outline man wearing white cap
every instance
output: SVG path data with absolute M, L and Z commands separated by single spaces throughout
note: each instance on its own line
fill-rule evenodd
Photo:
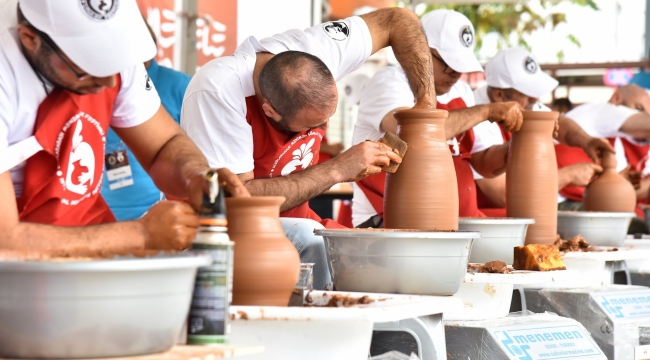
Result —
M 178 198 L 191 198 L 198 206 L 200 199 L 201 173 L 209 168 L 206 159 L 161 106 L 159 98 L 142 63 L 154 57 L 156 50 L 134 0 L 93 1 L 81 0 L 20 0 L 18 7 L 18 23 L 0 28 L 0 148 L 3 155 L 0 161 L 0 203 L 5 204 L 0 222 L 0 247 L 30 250 L 117 250 L 147 248 L 183 249 L 193 238 L 199 222 L 194 210 L 186 203 L 169 201 L 156 204 L 140 220 L 117 223 L 100 194 L 104 164 L 104 149 L 108 127 L 112 127 L 130 148 L 163 191 Z M 233 174 L 224 170 L 220 172 L 229 182 L 229 191 L 245 196 L 246 192 Z M 117 178 L 129 176 L 123 172 L 114 174 Z
M 640 205 L 647 204 L 648 190 L 650 186 L 650 168 L 649 164 L 650 138 L 650 96 L 648 92 L 639 86 L 630 84 L 617 88 L 607 103 L 586 103 L 578 106 L 567 113 L 566 117 L 574 121 L 587 133 L 592 136 L 607 138 L 615 147 L 617 151 L 617 166 L 619 171 L 629 168 L 623 174 L 640 173 L 642 179 L 637 190 L 637 199 Z M 563 153 L 558 153 L 558 158 L 569 164 L 580 159 Z M 572 197 L 566 196 L 568 200 L 580 201 L 582 197 L 582 189 L 576 189 Z M 637 214 L 643 218 L 642 209 L 637 209 Z
M 515 102 L 475 107 L 471 88 L 465 83 L 458 81 L 462 73 L 483 71 L 474 54 L 474 30 L 470 21 L 463 15 L 455 11 L 445 10 L 435 10 L 422 17 L 421 22 L 427 37 L 430 52 L 434 60 L 435 88 L 438 102 L 436 108 L 451 110 L 445 125 L 446 134 L 449 140 L 458 182 L 460 211 L 460 216 L 482 216 L 476 205 L 476 194 L 470 162 L 488 176 L 493 176 L 502 171 L 507 152 L 496 125 L 485 121 L 501 122 L 509 129 L 518 130 L 521 125 L 522 117 L 519 105 Z M 397 123 L 393 115 L 395 111 L 411 107 L 414 101 L 413 96 L 408 90 L 408 84 L 402 67 L 388 66 L 378 71 L 366 86 L 361 97 L 358 117 L 353 136 L 353 143 L 361 143 L 368 139 L 375 140 L 381 138 L 386 131 L 396 133 Z M 354 226 L 371 227 L 381 226 L 383 214 L 384 173 L 363 179 L 354 184 L 353 207 L 353 222 Z
M 500 51 L 486 64 L 485 73 L 487 85 L 476 89 L 474 93 L 477 104 L 487 104 L 508 101 L 515 101 L 527 109 L 551 111 L 539 102 L 539 97 L 549 93 L 558 85 L 557 81 L 540 69 L 538 63 L 531 53 L 522 48 L 516 47 Z M 582 148 L 586 152 L 584 160 L 561 168 L 558 174 L 558 187 L 561 193 L 572 186 L 586 186 L 593 176 L 603 169 L 595 163 L 600 151 L 615 151 L 606 140 L 589 136 L 576 124 L 561 114 L 558 120 L 559 130 L 557 134 L 557 139 L 562 146 Z M 484 179 L 480 176 L 476 176 L 476 181 L 479 191 L 479 204 L 481 208 L 501 209 L 505 214 L 505 175 L 490 179 Z M 510 133 L 502 129 L 503 140 L 508 140 L 512 137 Z M 490 211 L 492 215 L 504 215 L 494 211 Z

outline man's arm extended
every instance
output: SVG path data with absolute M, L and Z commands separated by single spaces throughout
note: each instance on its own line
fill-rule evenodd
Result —
M 401 163 L 401 158 L 386 145 L 371 141 L 365 141 L 354 146 L 330 160 L 310 167 L 297 173 L 286 176 L 260 179 L 253 179 L 253 171 L 238 175 L 252 196 L 283 196 L 287 199 L 281 207 L 281 211 L 292 209 L 322 193 L 335 184 L 342 182 L 359 180 L 367 176 L 380 173 L 383 166 L 387 166 L 391 160 Z
M 375 11 L 361 16 L 368 26 L 372 37 L 373 47 L 372 53 L 391 45 L 396 58 L 405 72 L 416 101 L 414 108 L 427 109 L 434 109 L 436 104 L 432 59 L 427 41 L 419 20 L 413 12 L 400 8 L 389 8 Z
M 615 152 L 614 148 L 611 145 L 606 139 L 595 138 L 588 135 L 577 123 L 563 115 L 560 115 L 558 119 L 559 130 L 557 140 L 561 143 L 573 147 L 579 147 L 583 149 L 590 158 L 596 162 L 598 161 L 598 155 L 603 151 Z
M 620 131 L 628 134 L 632 137 L 636 139 L 641 139 L 646 140 L 650 139 L 650 114 L 644 112 L 640 112 L 631 116 L 627 119 L 619 129 Z

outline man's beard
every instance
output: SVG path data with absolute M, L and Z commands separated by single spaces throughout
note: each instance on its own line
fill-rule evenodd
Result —
M 78 91 L 78 90 L 64 86 L 61 82 L 60 78 L 52 67 L 50 61 L 48 60 L 53 54 L 54 51 L 42 45 L 38 52 L 31 61 L 27 56 L 28 61 L 37 72 L 46 79 L 54 86 L 64 89 L 79 95 L 84 95 Z

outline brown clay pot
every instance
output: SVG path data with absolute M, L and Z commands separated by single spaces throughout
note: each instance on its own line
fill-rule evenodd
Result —
M 449 112 L 442 110 L 430 110 L 410 109 L 398 111 L 394 114 L 398 124 L 397 136 L 407 143 L 408 147 L 402 162 L 395 174 L 388 173 L 386 177 L 384 200 L 384 227 L 393 229 L 458 230 L 458 190 L 455 169 L 445 135 L 445 122 Z
M 604 152 L 602 157 L 601 164 L 603 168 L 603 172 L 586 187 L 583 196 L 583 203 L 585 211 L 627 212 L 634 212 L 636 207 L 636 193 L 632 184 L 616 171 L 617 160 L 614 153 L 610 152 Z
M 292 243 L 286 238 L 279 219 L 280 205 L 285 202 L 285 197 L 267 197 L 227 198 L 226 203 L 228 226 L 228 234 L 231 240 L 235 242 L 234 251 L 233 294 L 232 305 L 287 306 L 292 292 L 297 284 L 300 268 L 300 259 L 297 251 Z
M 509 151 L 506 172 L 506 212 L 508 217 L 527 218 L 534 218 L 536 223 L 528 226 L 525 244 L 552 244 L 556 240 L 557 228 L 557 210 L 558 178 L 555 152 L 552 135 L 559 112 L 554 112 L 523 111 L 524 120 L 520 131 L 513 134 Z

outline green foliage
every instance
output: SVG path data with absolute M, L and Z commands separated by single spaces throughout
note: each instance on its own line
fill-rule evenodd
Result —
M 423 15 L 430 11 L 442 8 L 455 10 L 467 16 L 474 25 L 476 33 L 476 52 L 480 50 L 483 44 L 483 37 L 490 32 L 499 34 L 498 46 L 499 49 L 515 46 L 522 46 L 531 50 L 529 44 L 525 41 L 524 36 L 536 30 L 549 27 L 553 29 L 560 24 L 567 22 L 565 14 L 552 9 L 560 3 L 567 3 L 599 11 L 598 5 L 592 0 L 539 0 L 541 7 L 550 11 L 548 15 L 540 14 L 530 7 L 527 2 L 505 3 L 467 4 L 460 5 L 452 4 L 427 4 L 423 11 L 417 15 Z M 568 34 L 567 41 L 574 46 L 581 47 L 580 41 L 572 34 Z M 557 56 L 560 63 L 564 57 L 564 51 L 558 51 Z

